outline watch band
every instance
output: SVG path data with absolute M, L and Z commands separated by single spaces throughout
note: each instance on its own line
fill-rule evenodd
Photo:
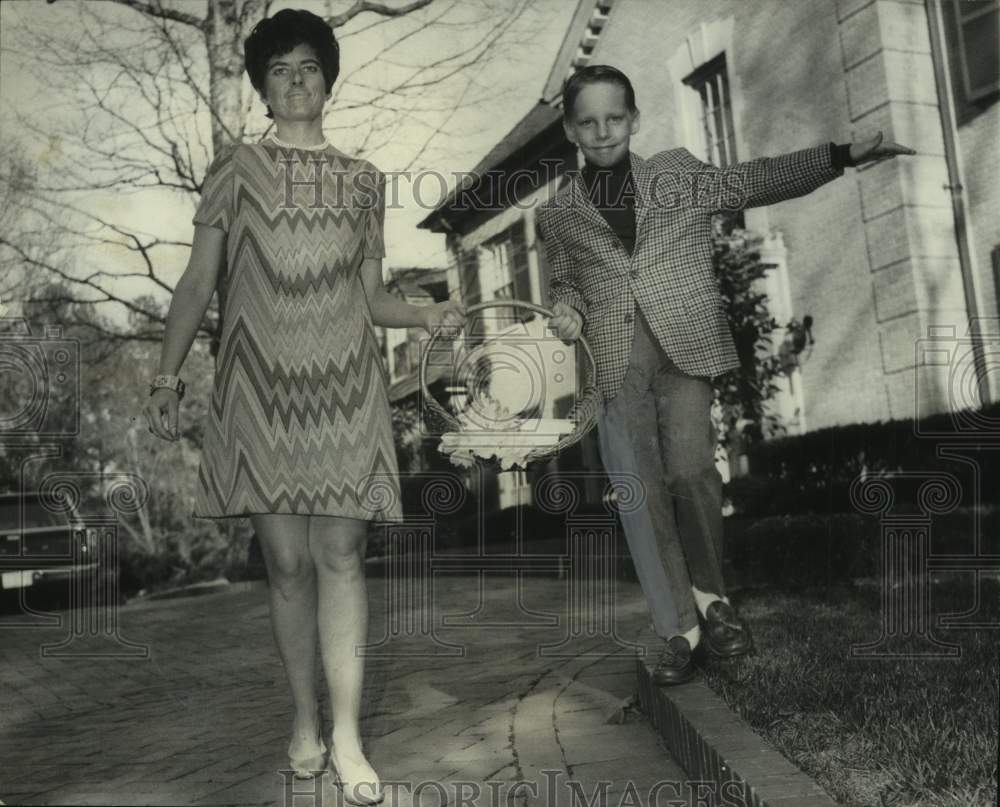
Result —
M 180 399 L 184 398 L 185 388 L 185 384 L 178 376 L 170 375 L 157 375 L 150 384 L 150 394 L 152 395 L 156 389 L 164 388 L 169 389 L 177 393 Z

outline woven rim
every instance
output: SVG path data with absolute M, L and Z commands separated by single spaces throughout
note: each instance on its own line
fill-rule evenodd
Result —
M 581 398 L 572 410 L 578 414 L 573 418 L 575 425 L 573 431 L 550 446 L 533 449 L 525 455 L 525 462 L 532 462 L 551 457 L 582 439 L 595 426 L 600 407 L 600 392 L 596 383 L 596 363 L 590 346 L 581 334 L 573 344 L 582 346 L 591 368 L 588 381 L 583 385 Z M 460 422 L 439 403 L 430 392 L 427 383 L 427 365 L 431 352 L 431 347 L 442 331 L 440 326 L 432 334 L 423 352 L 418 373 L 419 382 L 425 403 L 437 416 L 453 430 L 460 431 Z M 555 316 L 551 310 L 531 302 L 516 300 L 493 300 L 475 304 L 466 308 L 466 317 L 490 308 L 525 308 L 548 318 Z M 476 456 L 476 461 L 485 464 L 492 464 L 496 461 Z

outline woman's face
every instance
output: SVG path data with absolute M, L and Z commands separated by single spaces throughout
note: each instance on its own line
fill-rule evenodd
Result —
M 326 89 L 322 68 L 311 46 L 299 43 L 291 52 L 270 58 L 265 75 L 265 87 L 261 98 L 269 106 L 276 121 L 312 121 L 321 117 L 324 104 L 330 96 Z

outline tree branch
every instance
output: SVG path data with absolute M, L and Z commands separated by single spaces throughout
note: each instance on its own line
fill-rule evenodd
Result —
M 403 16 L 431 4 L 434 0 L 414 0 L 404 5 L 396 7 L 380 2 L 374 2 L 370 0 L 355 0 L 354 4 L 347 10 L 339 14 L 327 16 L 327 22 L 334 28 L 342 26 L 358 15 L 365 12 L 371 12 L 387 17 L 396 17 Z M 129 0 L 118 0 L 123 3 Z
M 150 311 L 124 297 L 112 293 L 98 284 L 86 279 L 80 279 L 52 264 L 32 257 L 18 245 L 11 242 L 5 237 L 0 237 L 0 246 L 5 246 L 11 249 L 26 264 L 35 268 L 50 272 L 66 282 L 85 287 L 104 295 L 99 301 L 117 303 L 136 314 L 161 323 L 165 323 L 165 316 L 157 312 Z M 75 300 L 79 303 L 89 302 L 84 300 Z
M 106 0 L 114 3 L 132 8 L 148 16 L 160 19 L 167 19 L 203 30 L 206 23 L 205 19 L 196 16 L 182 11 L 163 7 L 160 2 L 143 2 L 139 0 Z M 56 0 L 46 0 L 51 4 Z

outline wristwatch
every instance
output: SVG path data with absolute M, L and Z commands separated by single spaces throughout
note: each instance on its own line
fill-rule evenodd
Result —
M 184 398 L 185 388 L 185 384 L 178 376 L 168 375 L 157 375 L 150 384 L 150 396 L 154 393 L 156 389 L 165 388 L 172 390 L 177 394 L 179 399 Z

